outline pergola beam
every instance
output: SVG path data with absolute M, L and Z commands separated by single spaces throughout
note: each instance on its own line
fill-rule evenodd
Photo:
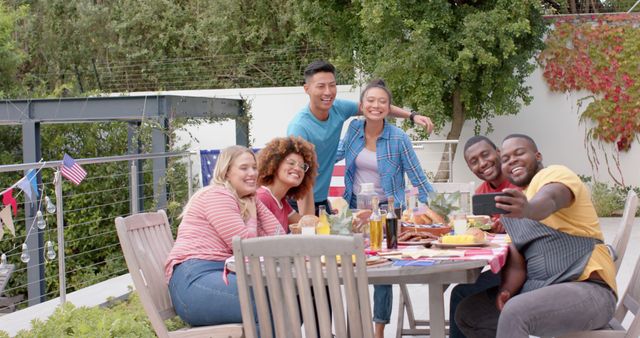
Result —
M 228 99 L 166 95 L 156 95 L 154 96 L 118 96 L 75 98 L 12 100 L 0 100 L 0 124 L 20 124 L 24 121 L 31 120 L 42 123 L 67 123 L 109 121 L 140 121 L 147 118 L 154 118 L 163 117 L 167 118 L 182 117 L 223 117 L 236 118 L 242 114 L 242 100 Z

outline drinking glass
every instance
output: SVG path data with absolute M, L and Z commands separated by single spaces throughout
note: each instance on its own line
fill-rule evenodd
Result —
M 465 213 L 457 213 L 453 215 L 454 234 L 455 233 L 456 235 L 460 235 L 465 233 L 468 227 L 466 215 Z

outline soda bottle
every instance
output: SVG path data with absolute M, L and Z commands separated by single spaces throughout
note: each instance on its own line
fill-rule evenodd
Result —
M 387 249 L 397 249 L 398 227 L 398 219 L 395 213 L 394 199 L 392 196 L 388 198 L 388 210 L 386 218 L 386 237 Z
M 316 227 L 316 234 L 321 235 L 329 235 L 331 230 L 327 213 L 326 212 L 325 207 L 326 206 L 323 205 L 319 206 L 319 221 L 317 226 Z

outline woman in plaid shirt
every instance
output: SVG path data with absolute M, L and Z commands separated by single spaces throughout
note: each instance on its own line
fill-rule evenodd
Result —
M 418 188 L 420 202 L 427 203 L 429 191 L 434 191 L 421 167 L 408 136 L 400 129 L 384 120 L 391 109 L 392 99 L 391 94 L 382 80 L 374 80 L 365 89 L 361 95 L 359 108 L 364 116 L 365 120 L 354 120 L 350 123 L 347 133 L 341 142 L 338 151 L 336 161 L 345 160 L 345 191 L 343 197 L 349 203 L 351 208 L 356 208 L 356 194 L 360 192 L 361 183 L 374 183 L 374 188 L 382 204 L 386 204 L 387 198 L 393 196 L 395 200 L 395 205 L 390 207 L 400 208 L 404 203 L 405 195 L 405 185 L 404 174 L 406 173 L 414 186 Z M 376 325 L 376 337 L 383 337 L 384 328 L 390 319 L 392 303 L 391 285 L 375 285 L 374 290 L 374 321 Z

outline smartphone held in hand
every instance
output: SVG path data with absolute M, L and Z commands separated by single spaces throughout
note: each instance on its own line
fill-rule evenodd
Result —
M 473 215 L 486 215 L 505 214 L 509 212 L 496 206 L 495 196 L 512 196 L 507 193 L 500 192 L 497 193 L 476 194 L 472 196 Z

